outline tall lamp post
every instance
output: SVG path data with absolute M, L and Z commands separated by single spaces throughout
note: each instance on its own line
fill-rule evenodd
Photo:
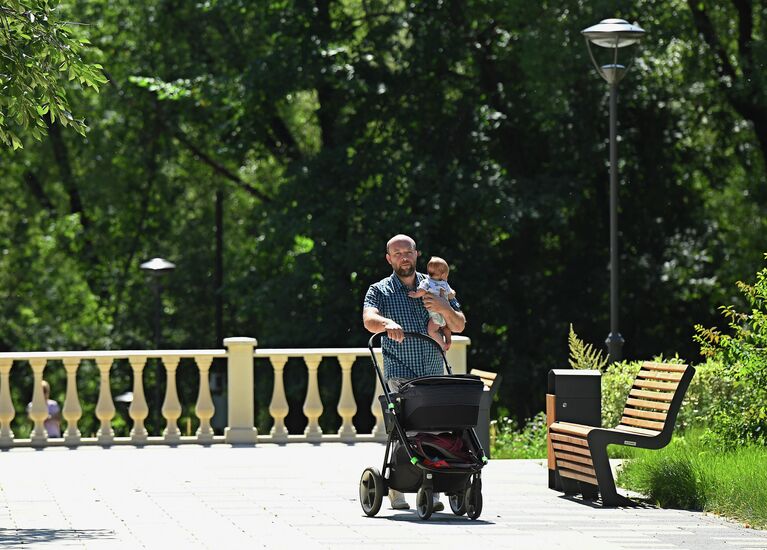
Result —
M 618 226 L 617 143 L 616 137 L 617 117 L 616 112 L 617 86 L 629 67 L 618 63 L 619 49 L 639 42 L 646 32 L 640 27 L 621 19 L 605 19 L 598 24 L 584 29 L 582 33 L 585 39 L 590 57 L 599 75 L 608 83 L 610 91 L 609 109 L 610 123 L 610 332 L 605 342 L 607 346 L 610 363 L 621 360 L 624 340 L 619 331 L 618 277 L 619 273 L 618 244 Z M 611 59 L 605 64 L 598 63 L 591 48 L 592 43 L 603 48 L 609 49 Z
M 154 350 L 160 350 L 162 341 L 161 336 L 162 293 L 162 288 L 161 277 L 173 271 L 176 267 L 174 263 L 159 257 L 154 258 L 141 264 L 140 268 L 150 274 L 155 301 L 154 316 Z M 153 403 L 151 409 L 155 411 L 153 416 L 159 424 L 161 420 L 160 414 L 161 398 L 161 392 L 159 383 L 161 368 L 161 363 L 159 359 L 156 360 L 156 380 L 152 394 L 152 399 Z
M 174 270 L 176 266 L 171 262 L 162 258 L 157 257 L 141 264 L 140 268 L 151 274 L 152 286 L 155 299 L 154 324 L 154 345 L 155 349 L 160 349 L 161 341 L 162 286 L 160 277 Z

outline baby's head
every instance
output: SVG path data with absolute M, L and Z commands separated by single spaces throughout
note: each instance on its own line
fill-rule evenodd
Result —
M 432 257 L 427 264 L 427 272 L 430 277 L 435 280 L 447 281 L 449 273 L 449 265 L 445 260 L 439 257 Z

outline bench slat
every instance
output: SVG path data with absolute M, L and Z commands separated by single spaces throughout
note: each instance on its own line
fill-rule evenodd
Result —
M 628 416 L 647 419 L 660 421 L 661 422 L 665 422 L 667 415 L 666 413 L 655 412 L 632 408 L 627 406 L 624 410 L 623 413 L 624 416 Z
M 588 448 L 588 443 L 586 439 L 558 433 L 554 432 L 550 434 L 552 441 L 558 441 Z
M 550 430 L 553 430 L 557 432 L 566 433 L 582 437 L 586 437 L 590 431 L 595 427 L 566 422 L 555 422 L 550 426 Z
M 637 379 L 634 382 L 634 387 L 653 389 L 660 390 L 668 392 L 674 392 L 678 386 L 678 383 L 674 383 L 656 382 Z
M 636 389 L 632 389 L 629 394 L 632 397 L 636 397 L 656 400 L 668 402 L 671 402 L 673 398 L 673 395 L 668 393 L 655 392 Z
M 645 379 L 662 381 L 673 382 L 678 383 L 682 377 L 682 373 L 661 373 L 656 371 L 644 370 L 644 369 L 639 372 L 637 376 Z
M 557 464 L 559 469 L 565 469 L 596 477 L 596 474 L 593 467 L 589 466 L 585 466 L 581 464 L 560 459 L 560 457 L 557 457 Z
M 628 425 L 619 424 L 612 430 L 618 432 L 625 432 L 634 435 L 639 435 L 649 437 L 653 437 L 658 435 L 661 432 L 657 430 L 651 430 Z
M 687 365 L 673 364 L 663 363 L 649 362 L 645 362 L 641 365 L 643 369 L 672 372 L 684 373 L 687 369 Z
M 478 376 L 482 381 L 486 387 L 490 388 L 495 381 L 497 377 L 497 373 L 475 369 L 471 369 L 469 373 L 470 374 Z
M 577 454 L 569 453 L 565 451 L 558 450 L 556 453 L 555 452 L 557 460 L 561 460 L 583 464 L 593 469 L 593 462 L 589 456 L 585 456 L 581 454 Z
M 664 411 L 668 411 L 670 407 L 670 404 L 666 402 L 661 402 L 629 398 L 626 403 L 627 406 L 631 405 L 637 407 L 641 407 L 651 409 Z
M 568 470 L 564 469 L 559 469 L 559 474 L 563 477 L 569 478 L 594 485 L 598 485 L 596 477 L 588 476 L 581 473 Z
M 558 442 L 553 442 L 552 445 L 555 452 L 560 451 L 564 451 L 572 453 L 576 453 L 582 455 L 590 457 L 590 450 L 586 447 L 570 445 L 564 443 Z
M 620 423 L 626 425 L 639 427 L 643 428 L 647 428 L 653 430 L 662 431 L 664 424 L 663 422 L 656 422 L 648 420 L 639 420 L 631 417 L 623 416 L 621 419 Z

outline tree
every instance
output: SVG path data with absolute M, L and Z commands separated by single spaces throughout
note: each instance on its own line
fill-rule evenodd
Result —
M 101 65 L 87 63 L 81 55 L 88 41 L 78 37 L 71 27 L 75 24 L 59 20 L 55 11 L 59 0 L 6 0 L 0 7 L 0 141 L 15 150 L 22 147 L 21 130 L 26 130 L 33 138 L 41 140 L 46 130 L 46 124 L 42 117 L 47 114 L 51 124 L 58 121 L 64 126 L 69 126 L 82 135 L 85 131 L 85 122 L 71 113 L 66 91 L 67 86 L 75 85 L 92 88 L 97 91 L 106 80 L 101 71 Z

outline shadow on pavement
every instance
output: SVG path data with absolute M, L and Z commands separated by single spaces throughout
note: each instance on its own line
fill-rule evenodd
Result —
M 38 543 L 44 543 L 60 541 L 75 541 L 79 540 L 84 541 L 100 539 L 106 540 L 115 538 L 115 532 L 111 530 L 101 529 L 16 529 L 0 528 L 0 547 L 24 545 Z

